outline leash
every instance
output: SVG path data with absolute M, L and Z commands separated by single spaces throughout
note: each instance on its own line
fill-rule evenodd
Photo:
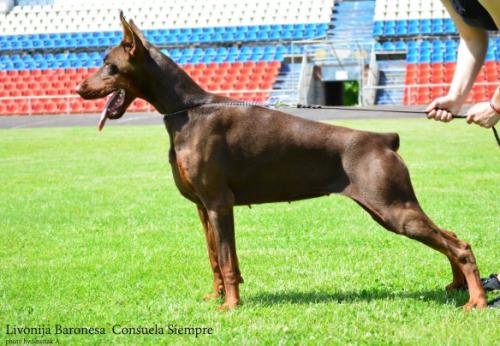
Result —
M 159 113 L 165 116 L 170 116 L 186 112 L 194 108 L 203 107 L 224 106 L 246 107 L 259 106 L 257 107 L 271 108 L 272 106 L 273 105 L 269 105 L 251 102 L 218 102 L 214 103 L 208 103 L 195 105 L 175 112 L 169 113 Z
M 352 111 L 378 112 L 395 113 L 418 114 L 426 114 L 425 112 L 421 111 L 398 110 L 390 109 L 381 109 L 359 108 L 353 108 L 337 106 L 308 105 L 301 104 L 297 104 L 295 108 L 316 109 L 330 109 Z M 498 133 L 496 128 L 493 126 L 492 128 L 493 134 L 498 145 L 500 148 L 500 137 Z M 465 115 L 452 115 L 452 119 L 465 119 L 468 117 Z

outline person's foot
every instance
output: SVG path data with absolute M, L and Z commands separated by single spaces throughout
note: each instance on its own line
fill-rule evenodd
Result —
M 498 274 L 492 274 L 487 278 L 482 278 L 481 281 L 483 288 L 487 291 L 499 290 L 500 288 L 500 282 L 498 276 Z
M 500 297 L 498 297 L 488 302 L 488 308 L 500 308 Z

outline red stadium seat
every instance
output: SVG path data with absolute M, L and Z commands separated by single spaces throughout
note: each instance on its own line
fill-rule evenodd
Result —
M 246 87 L 246 83 L 241 81 L 237 81 L 233 84 L 234 90 L 244 90 Z
M 6 107 L 6 113 L 10 115 L 13 115 L 18 114 L 19 110 L 19 108 L 17 104 L 8 104 Z
M 256 66 L 252 68 L 252 73 L 262 75 L 270 74 L 274 74 L 274 72 L 270 72 L 266 67 L 258 66 Z
M 44 105 L 44 111 L 49 114 L 52 114 L 56 112 L 57 106 L 55 102 L 51 100 L 49 100 L 49 102 Z
M 207 64 L 206 69 L 209 70 L 213 70 L 218 69 L 218 64 L 214 62 L 210 62 L 212 63 Z
M 226 75 L 225 77 L 224 75 L 224 80 L 229 83 L 235 83 L 237 80 L 237 76 L 233 75 Z
M 231 74 L 235 75 L 239 74 L 240 68 L 235 66 L 230 67 L 227 71 L 227 74 Z
M 68 112 L 68 108 L 69 106 L 68 101 L 64 100 L 58 100 L 57 103 L 57 112 L 61 114 L 66 113 Z
M 204 76 L 200 76 L 197 81 L 198 81 L 198 83 L 202 86 L 207 86 L 209 84 L 210 80 L 208 77 Z
M 218 84 L 222 83 L 223 80 L 222 77 L 215 75 L 211 77 L 211 83 Z
M 221 90 L 232 90 L 234 89 L 234 85 L 233 83 L 223 82 L 220 86 Z
M 78 99 L 71 99 L 70 104 L 71 113 L 72 112 L 81 112 L 83 109 L 83 101 L 82 101 Z M 88 111 L 90 111 L 90 106 L 89 109 Z
M 35 115 L 39 115 L 44 113 L 45 112 L 44 107 L 43 99 L 33 99 L 31 102 L 31 113 Z
M 213 91 L 220 90 L 220 89 L 219 85 L 212 83 L 211 83 L 207 85 L 207 89 L 210 91 Z
M 254 82 L 252 81 L 247 83 L 247 89 L 250 90 L 255 90 L 259 88 L 259 86 L 257 82 Z
M 256 82 L 260 82 L 262 78 L 263 77 L 259 74 L 249 74 L 249 80 Z
M 241 83 L 247 83 L 249 79 L 249 75 L 238 75 L 237 78 L 238 82 Z
M 232 62 L 232 67 L 234 68 L 241 69 L 243 67 L 243 63 L 241 62 L 234 62 L 233 64 Z
M 189 73 L 192 78 L 195 78 L 201 76 L 203 72 L 201 71 L 203 70 L 197 69 L 192 69 L 194 70 L 190 70 Z
M 269 90 L 267 89 L 272 89 L 273 84 L 274 84 L 273 82 L 265 81 L 258 84 L 258 85 L 260 89 Z

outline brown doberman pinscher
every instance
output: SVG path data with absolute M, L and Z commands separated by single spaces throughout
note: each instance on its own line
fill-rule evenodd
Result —
M 214 275 L 214 292 L 204 298 L 214 298 L 226 295 L 221 309 L 233 308 L 240 303 L 239 284 L 243 282 L 236 252 L 233 213 L 234 206 L 304 199 L 338 193 L 352 198 L 386 229 L 419 241 L 447 256 L 451 264 L 454 279 L 447 289 L 460 289 L 468 287 L 470 296 L 465 308 L 486 307 L 486 301 L 474 255 L 470 246 L 453 233 L 436 226 L 422 210 L 414 193 L 407 168 L 398 154 L 399 139 L 397 134 L 366 132 L 312 121 L 260 106 L 243 104 L 205 91 L 171 60 L 148 42 L 132 21 L 127 22 L 120 13 L 124 34 L 121 44 L 110 50 L 101 68 L 77 87 L 78 94 L 85 99 L 102 98 L 111 94 L 99 123 L 101 130 L 107 118 L 119 119 L 136 97 L 150 102 L 162 115 L 170 138 L 169 158 L 175 182 L 182 195 L 196 204 L 205 233 L 210 262 Z

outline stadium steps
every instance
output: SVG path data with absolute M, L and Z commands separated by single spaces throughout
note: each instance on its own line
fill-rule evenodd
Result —
M 270 94 L 269 103 L 274 103 L 278 102 L 287 103 L 297 103 L 299 99 L 299 93 L 298 86 L 300 79 L 302 64 L 300 63 L 290 63 L 286 64 L 282 64 L 281 68 L 276 78 L 276 81 L 273 87 L 274 91 Z M 296 90 L 289 92 L 291 91 L 284 92 L 284 90 Z
M 335 45 L 344 46 L 348 41 L 350 45 L 359 45 L 364 49 L 369 52 L 373 42 L 372 29 L 375 4 L 375 0 L 358 0 L 356 1 L 345 0 L 341 1 L 336 1 L 332 13 L 332 20 L 331 24 L 332 28 L 328 39 Z
M 404 85 L 405 83 L 406 64 L 406 60 L 402 59 L 396 60 L 384 60 L 378 61 L 379 71 L 380 75 L 379 80 L 379 86 Z M 375 103 L 383 105 L 384 104 L 398 105 L 403 104 L 404 91 L 403 88 L 398 89 L 390 88 L 383 88 L 378 90 L 377 90 Z

